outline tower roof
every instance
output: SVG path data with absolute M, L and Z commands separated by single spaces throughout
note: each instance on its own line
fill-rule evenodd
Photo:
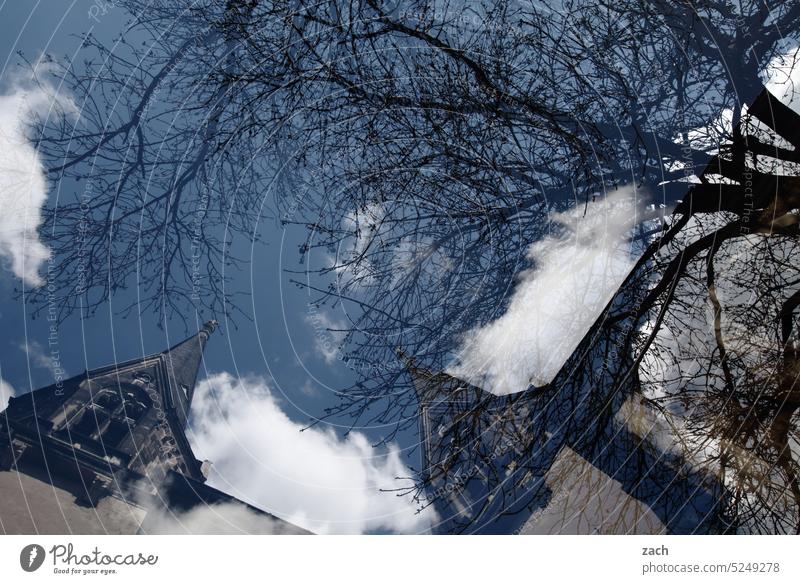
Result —
M 50 415 L 54 411 L 61 408 L 63 403 L 85 383 L 104 378 L 125 376 L 130 372 L 145 370 L 159 373 L 166 383 L 161 385 L 159 389 L 164 399 L 164 404 L 175 416 L 180 427 L 185 427 L 193 395 L 198 372 L 207 340 L 219 324 L 213 320 L 205 323 L 197 333 L 164 351 L 90 370 L 65 380 L 59 386 L 53 385 L 41 388 L 10 399 L 8 407 L 4 412 L 9 419 L 23 419 L 33 416 L 41 417 Z
M 169 349 L 159 354 L 166 370 L 170 391 L 170 400 L 181 422 L 184 426 L 189 412 L 197 378 L 197 374 L 201 363 L 206 342 L 218 325 L 217 321 L 212 320 L 205 323 L 198 333 L 188 338 Z
M 0 419 L 20 439 L 35 445 L 49 444 L 48 449 L 70 459 L 82 457 L 80 462 L 104 473 L 111 455 L 118 470 L 123 469 L 152 477 L 156 471 L 163 475 L 164 468 L 172 468 L 197 480 L 203 480 L 202 470 L 185 435 L 185 429 L 205 344 L 217 325 L 213 320 L 204 324 L 198 332 L 167 350 L 88 371 L 52 385 L 12 398 Z M 118 423 L 123 415 L 126 419 L 124 426 Z M 85 417 L 88 407 L 93 412 L 90 417 Z M 90 421 L 81 427 L 84 418 Z
M 470 394 L 472 399 L 493 398 L 491 394 L 443 371 L 436 372 L 419 365 L 416 358 L 405 353 L 403 349 L 398 347 L 395 351 L 398 358 L 403 364 L 409 374 L 420 404 L 427 404 L 439 401 L 456 400 L 462 400 L 465 394 Z

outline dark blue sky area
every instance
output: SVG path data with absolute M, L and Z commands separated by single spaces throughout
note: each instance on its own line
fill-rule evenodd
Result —
M 252 294 L 241 302 L 244 310 L 255 319 L 238 318 L 236 322 L 223 322 L 205 352 L 207 372 L 227 371 L 239 375 L 253 374 L 266 376 L 284 397 L 286 414 L 303 423 L 337 401 L 336 391 L 351 384 L 354 375 L 339 359 L 328 363 L 315 347 L 315 337 L 322 333 L 310 322 L 309 293 L 291 283 L 286 268 L 300 270 L 298 250 L 303 233 L 285 229 L 273 218 L 265 217 L 259 222 L 263 242 L 239 251 L 253 261 L 235 276 L 235 286 Z M 23 60 L 16 53 L 20 51 L 31 61 L 43 53 L 78 64 L 83 58 L 79 50 L 81 33 L 92 32 L 100 41 L 111 42 L 124 28 L 129 15 L 111 1 L 65 0 L 41 0 L 37 2 L 1 2 L 0 7 L 0 56 L 4 58 L 0 88 L 7 93 L 15 70 Z M 58 330 L 55 348 L 68 375 L 80 374 L 84 370 L 162 350 L 192 333 L 205 317 L 187 313 L 188 329 L 178 318 L 167 322 L 160 328 L 154 314 L 118 316 L 121 308 L 136 300 L 136 282 L 129 282 L 129 288 L 116 295 L 108 306 L 89 319 L 75 314 Z M 18 292 L 22 284 L 7 268 L 0 271 L 0 322 L 5 332 L 0 348 L 1 377 L 21 393 L 53 382 L 53 373 L 44 358 L 51 354 L 49 323 L 45 317 L 34 318 Z M 361 428 L 373 439 L 378 439 L 384 430 L 378 428 Z M 60 195 L 67 196 L 75 192 L 76 185 L 62 184 Z M 331 316 L 343 320 L 343 314 Z

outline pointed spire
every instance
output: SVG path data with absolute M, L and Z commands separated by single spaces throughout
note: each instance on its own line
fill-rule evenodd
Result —
M 432 401 L 444 391 L 446 392 L 454 386 L 458 386 L 463 385 L 463 382 L 443 372 L 434 373 L 430 370 L 423 367 L 419 366 L 416 358 L 407 354 L 401 347 L 396 347 L 395 352 L 398 358 L 403 364 L 411 377 L 412 383 L 418 398 L 421 403 L 427 403 Z
M 218 325 L 217 321 L 212 320 L 205 323 L 197 333 L 171 348 L 161 354 L 167 373 L 169 384 L 169 395 L 171 404 L 179 418 L 181 423 L 185 425 L 189 412 L 197 378 L 198 371 L 202 362 L 204 348 L 207 341 Z
M 218 321 L 214 320 L 210 320 L 205 323 L 201 329 L 198 334 L 203 336 L 206 338 L 203 340 L 207 340 L 210 336 L 215 331 L 218 326 Z
M 430 372 L 424 372 L 418 368 L 416 359 L 412 356 L 408 355 L 402 347 L 399 346 L 395 348 L 395 353 L 398 359 L 403 365 L 411 377 L 413 386 L 419 398 L 423 398 L 424 388 L 424 379 L 430 378 Z
M 402 347 L 399 346 L 395 348 L 395 353 L 398 359 L 403 363 L 404 367 L 410 371 L 416 367 L 416 359 L 413 357 L 408 355 Z

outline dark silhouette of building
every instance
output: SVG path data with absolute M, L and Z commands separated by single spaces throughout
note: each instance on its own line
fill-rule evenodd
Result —
M 797 410 L 793 403 L 782 409 L 782 421 L 777 413 L 762 414 L 769 422 L 756 421 L 755 401 L 787 404 L 796 384 L 797 348 L 791 341 L 792 315 L 800 302 L 796 291 L 782 300 L 775 321 L 781 323 L 781 352 L 786 373 L 773 376 L 780 380 L 779 398 L 766 399 L 767 381 L 747 395 L 747 378 L 726 384 L 719 400 L 708 404 L 752 403 L 743 415 L 697 408 L 696 394 L 714 389 L 708 372 L 681 380 L 689 389 L 681 396 L 721 427 L 739 428 L 724 435 L 708 425 L 702 431 L 726 441 L 726 448 L 743 461 L 720 472 L 686 458 L 695 453 L 661 442 L 658 434 L 669 437 L 675 429 L 660 427 L 660 416 L 642 400 L 639 367 L 642 357 L 630 331 L 643 326 L 639 310 L 646 299 L 648 311 L 656 305 L 648 282 L 655 275 L 642 263 L 628 277 L 548 386 L 532 387 L 511 395 L 494 395 L 446 373 L 430 371 L 399 351 L 414 385 L 419 403 L 423 478 L 427 497 L 440 519 L 436 533 L 521 533 L 564 532 L 709 534 L 743 532 L 778 532 L 785 527 L 769 498 L 762 499 L 745 525 L 730 514 L 740 498 L 755 502 L 762 491 L 800 494 L 791 456 L 763 466 L 769 468 L 755 481 L 750 478 L 758 440 L 741 428 L 772 426 L 763 442 L 773 441 L 775 452 L 789 451 L 786 440 L 789 417 Z M 712 157 L 676 207 L 672 236 L 659 237 L 659 246 L 682 233 L 696 214 L 733 213 L 739 219 L 705 237 L 716 254 L 726 239 L 755 233 L 797 238 L 798 181 L 782 163 L 798 161 L 800 122 L 797 113 L 764 88 L 750 106 L 726 145 Z M 731 367 L 720 343 L 709 356 L 699 351 L 693 357 L 702 372 Z M 686 265 L 687 247 L 679 252 L 674 274 L 665 269 L 659 276 L 671 291 L 664 302 L 669 306 Z M 772 369 L 773 354 L 754 344 L 755 352 L 764 351 L 766 361 L 755 367 L 751 355 L 748 368 Z M 754 326 L 753 317 L 738 316 L 742 331 Z M 688 326 L 690 312 L 679 312 L 678 326 Z M 548 513 L 561 513 L 561 517 L 550 525 L 542 518 Z M 706 258 L 701 276 L 713 285 Z M 784 464 L 784 477 L 767 478 Z M 778 145 L 779 139 L 796 147 L 792 151 Z M 747 436 L 736 445 L 729 436 Z M 696 247 L 696 235 L 684 235 Z M 685 303 L 697 302 L 691 293 Z M 585 515 L 594 518 L 579 525 Z
M 307 533 L 301 529 L 204 484 L 211 464 L 196 460 L 185 432 L 203 349 L 217 323 L 211 321 L 193 336 L 161 353 L 97 369 L 11 399 L 6 410 L 0 414 L 0 531 L 7 533 L 117 533 L 121 534 L 170 532 L 213 533 Z
M 681 472 L 682 460 L 653 446 L 649 439 L 636 432 L 635 421 L 652 429 L 654 423 L 646 410 L 627 402 L 625 415 L 613 425 L 613 437 L 604 444 L 600 456 L 570 428 L 571 417 L 576 415 L 568 395 L 549 386 L 533 387 L 519 393 L 497 396 L 445 373 L 429 371 L 401 353 L 419 399 L 422 470 L 426 500 L 435 508 L 439 521 L 432 530 L 439 534 L 652 533 L 715 533 L 714 516 L 716 501 L 709 486 L 694 475 Z M 665 494 L 665 488 L 681 493 L 677 502 Z

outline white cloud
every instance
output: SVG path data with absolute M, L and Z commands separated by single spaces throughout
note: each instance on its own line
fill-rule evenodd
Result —
M 368 247 L 379 234 L 386 211 L 380 204 L 370 203 L 359 210 L 348 213 L 343 219 L 343 227 L 347 232 L 352 234 L 351 248 L 349 250 L 349 255 L 355 256 L 359 256 L 365 252 Z
M 36 115 L 53 115 L 54 108 L 63 111 L 63 106 L 72 107 L 68 101 L 58 97 L 52 89 L 45 85 L 34 85 L 31 79 L 16 79 L 10 90 L 0 96 L 0 209 L 0 255 L 7 263 L 13 274 L 31 286 L 41 285 L 40 268 L 49 256 L 49 250 L 39 240 L 37 231 L 42 222 L 42 207 L 47 197 L 47 186 L 44 169 L 40 157 L 28 138 L 28 127 Z
M 800 48 L 795 48 L 773 58 L 760 73 L 761 79 L 767 89 L 784 104 L 800 113 Z M 692 148 L 706 151 L 709 155 L 718 153 L 720 146 L 729 142 L 733 131 L 733 110 L 729 108 L 724 108 L 717 117 L 704 127 L 696 128 L 689 130 L 686 135 Z M 676 136 L 673 142 L 681 144 L 683 140 L 683 136 Z M 683 166 L 673 163 L 669 170 L 679 169 Z M 698 178 L 692 174 L 690 182 L 699 182 Z M 747 103 L 742 108 L 742 114 L 747 113 Z
M 316 308 L 309 306 L 309 313 L 306 317 L 306 322 L 312 327 L 313 331 L 314 345 L 317 352 L 324 360 L 329 365 L 342 358 L 342 348 L 347 332 L 347 326 L 345 322 L 333 318 L 327 313 Z
M 0 377 L 0 411 L 5 410 L 8 405 L 9 398 L 16 396 L 15 391 L 13 387 L 7 382 Z
M 209 484 L 286 520 L 317 533 L 360 533 L 378 531 L 414 533 L 427 531 L 432 517 L 428 510 L 417 514 L 417 505 L 411 496 L 397 496 L 397 492 L 381 492 L 410 486 L 411 471 L 401 462 L 399 448 L 394 445 L 382 450 L 372 448 L 366 436 L 354 431 L 345 439 L 340 439 L 333 430 L 316 427 L 302 431 L 303 426 L 293 421 L 284 413 L 265 380 L 258 378 L 236 378 L 226 372 L 212 376 L 199 384 L 193 402 L 189 436 L 196 454 L 213 462 Z
M 404 238 L 393 248 L 391 266 L 393 286 L 411 276 L 415 274 L 422 286 L 437 287 L 441 282 L 454 267 L 454 262 L 440 248 L 433 239 L 421 236 Z
M 347 235 L 342 240 L 335 258 L 330 258 L 329 266 L 333 268 L 337 275 L 339 285 L 343 287 L 351 286 L 358 287 L 373 284 L 375 280 L 374 272 L 375 268 L 370 260 L 370 248 L 375 240 L 380 238 L 386 211 L 380 204 L 371 203 L 344 215 L 341 226 Z
M 725 108 L 720 113 L 718 117 L 713 120 L 706 126 L 689 130 L 685 133 L 691 148 L 706 152 L 710 155 L 717 153 L 721 145 L 727 142 L 733 131 L 733 110 L 729 108 Z M 683 144 L 683 136 L 679 136 L 674 139 L 674 143 Z M 700 182 L 696 175 L 691 175 L 691 182 Z
M 56 371 L 56 364 L 53 360 L 52 356 L 45 353 L 43 346 L 38 342 L 34 340 L 30 340 L 26 342 L 22 342 L 17 345 L 20 350 L 25 354 L 30 364 L 38 368 L 50 371 L 55 375 Z
M 456 360 L 448 369 L 449 373 L 498 395 L 520 392 L 528 388 L 529 384 L 542 385 L 552 380 L 625 278 L 635 261 L 625 237 L 636 219 L 636 192 L 630 188 L 624 188 L 600 200 L 554 216 L 551 220 L 560 228 L 561 234 L 546 237 L 529 248 L 528 255 L 535 267 L 522 273 L 505 314 L 493 322 L 468 332 L 465 336 Z
M 800 48 L 796 48 L 773 59 L 766 67 L 761 76 L 767 89 L 781 101 L 800 114 Z

